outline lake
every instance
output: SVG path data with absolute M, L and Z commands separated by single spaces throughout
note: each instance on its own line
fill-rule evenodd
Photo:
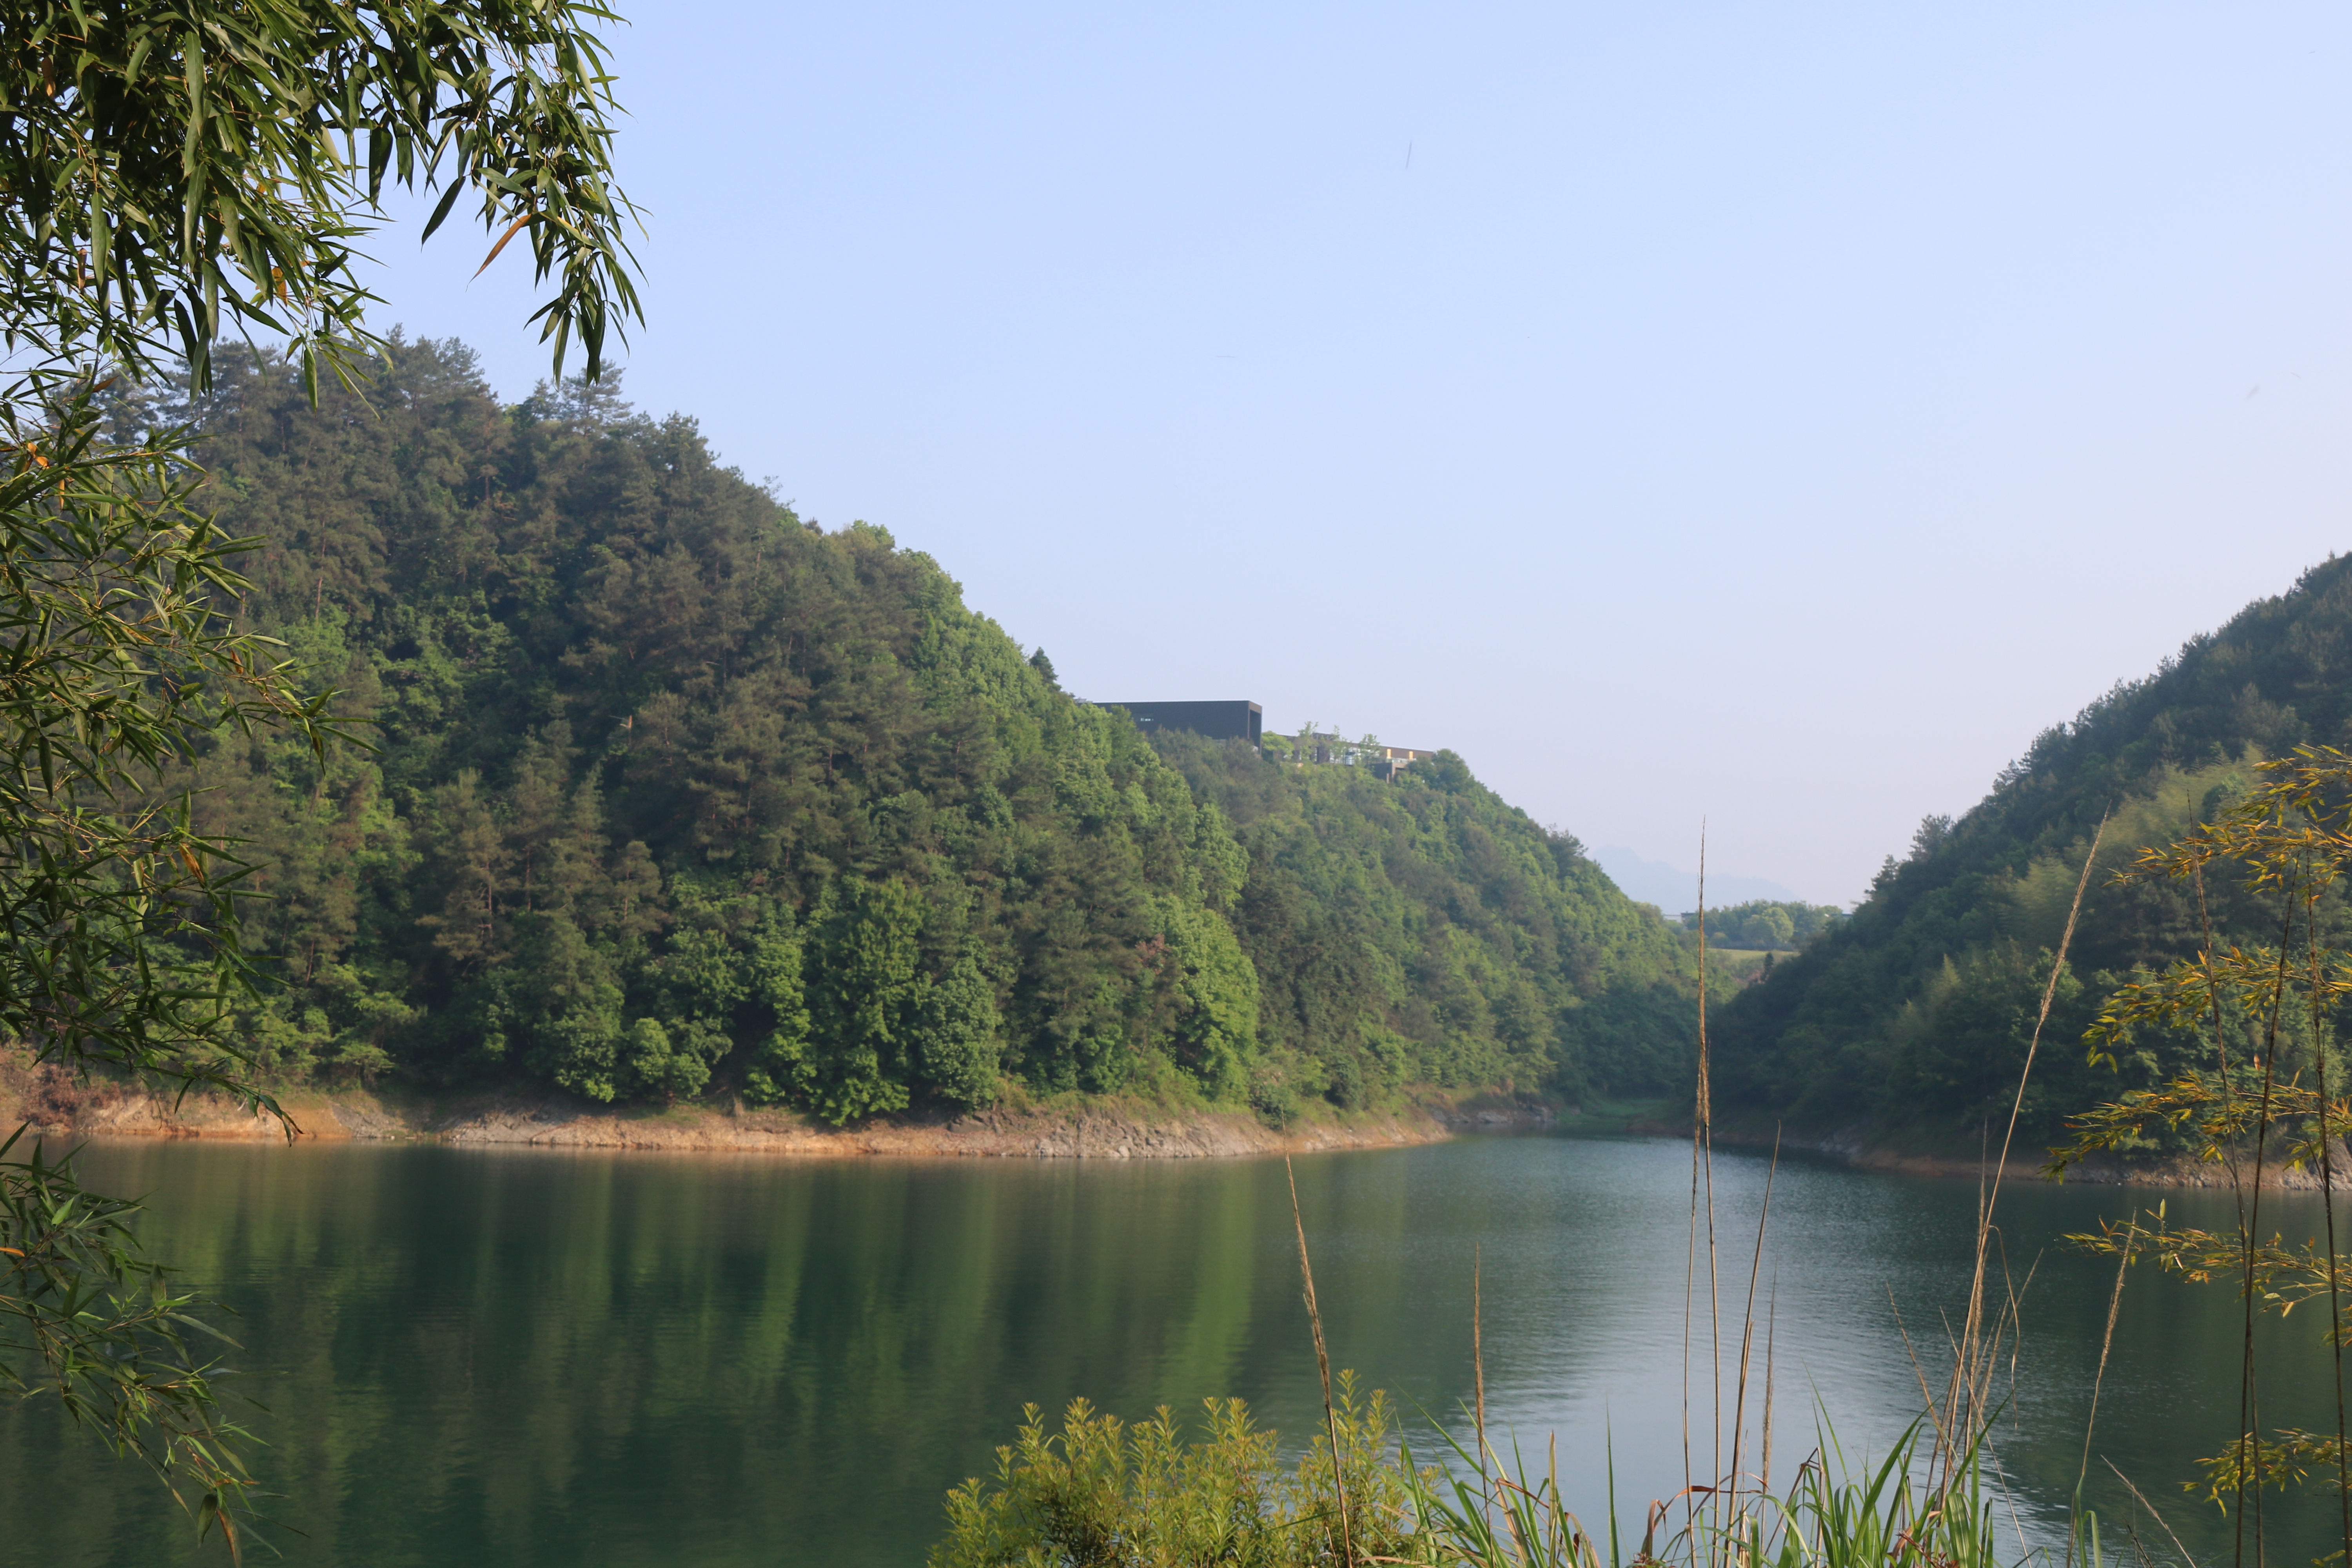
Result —
M 289 1564 L 917 1564 L 938 1532 L 943 1490 L 989 1466 L 1029 1401 L 1055 1411 L 1075 1394 L 1126 1416 L 1237 1394 L 1295 1447 L 1320 1415 L 1281 1162 L 835 1162 L 363 1145 L 244 1146 L 178 1142 L 97 1144 L 81 1160 L 90 1185 L 149 1195 L 148 1242 L 236 1309 L 242 1391 L 268 1408 L 253 1416 Z M 1537 1454 L 1556 1431 L 1565 1489 L 1600 1529 L 1611 1449 L 1626 1526 L 1680 1485 L 1690 1152 L 1672 1141 L 1528 1135 L 1299 1159 L 1296 1173 L 1334 1362 L 1396 1396 L 1426 1450 L 1424 1412 L 1459 1432 L 1473 1384 L 1470 1323 L 1473 1253 L 1482 1256 L 1490 1427 Z M 1818 1407 L 1849 1452 L 1881 1451 L 1922 1406 L 1902 1327 L 1929 1364 L 1969 1281 L 1975 1185 L 1784 1159 L 1776 1177 L 1759 1295 L 1770 1305 L 1779 1477 L 1811 1448 Z M 2000 1200 L 2008 1260 L 2026 1289 L 2014 1401 L 2000 1423 L 1997 1461 L 2024 1540 L 2049 1541 L 2075 1482 L 2115 1268 L 2066 1250 L 2061 1236 L 2163 1199 L 2176 1222 L 2233 1225 L 2225 1194 L 2018 1184 Z M 2238 1304 L 2228 1287 L 2186 1285 L 2138 1268 L 2126 1289 L 2095 1435 L 2088 1495 L 2115 1541 L 2132 1508 L 2103 1458 L 2133 1479 L 2200 1559 L 2229 1560 L 2229 1523 L 2181 1490 L 2196 1458 L 2227 1447 L 2237 1412 Z M 0 1413 L 0 1565 L 50 1568 L 212 1561 L 151 1481 L 37 1406 Z M 2263 1331 L 2265 1424 L 2333 1424 L 2318 1310 Z M 1721 1154 L 1715 1183 L 1731 1365 L 1768 1163 Z M 2333 1510 L 2314 1497 L 2271 1502 L 2273 1562 L 2304 1563 L 2329 1547 Z M 2317 1228 L 2315 1201 L 2265 1197 L 2290 1238 Z M 1703 1446 L 1707 1371 L 1703 1332 L 1694 1369 Z

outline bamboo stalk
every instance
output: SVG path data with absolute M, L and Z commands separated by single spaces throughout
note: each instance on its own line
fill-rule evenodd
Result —
M 2317 904 L 2319 894 L 2315 892 L 2307 902 L 2305 921 L 2309 952 L 2310 979 L 2307 999 L 2319 1110 L 2320 1162 L 2331 1310 L 2334 1389 L 2338 1433 L 2337 1461 L 2342 1533 L 2347 1568 L 2352 1568 L 2352 1456 L 2347 1456 L 2347 1426 L 2344 1368 L 2344 1323 L 2333 1200 L 2333 1175 L 2326 1044 L 2320 1016 L 2321 972 L 2317 939 Z
M 2246 1519 L 2246 1471 L 2259 1440 L 2259 1396 L 2254 1333 L 2253 1251 L 2259 1228 L 2263 1175 L 2274 1100 L 2278 1026 L 2283 1009 L 2295 897 L 2302 887 L 2299 878 L 2296 890 L 2288 896 L 2273 978 L 2273 989 L 2264 1029 L 2263 1092 L 2258 1110 L 2252 1188 L 2247 1208 L 2248 1221 L 2242 1237 L 2244 1305 L 2238 1500 L 2238 1555 L 2242 1563 Z M 2252 1510 L 2256 1568 L 2262 1568 L 2267 1558 L 2263 1490 L 2258 1483 L 2252 1489 Z
M 2237 1087 L 2231 1069 L 2221 1005 L 2221 993 L 2213 967 L 2214 941 L 2209 904 L 2200 864 L 2192 866 L 2192 880 L 2198 900 L 2203 945 L 2200 957 L 2204 970 L 2225 1109 L 2233 1109 Z M 2241 1467 L 2233 1516 L 2234 1534 L 2233 1563 L 2242 1567 L 2244 1547 L 2243 1437 L 2248 1429 L 2247 1404 L 2250 1397 L 2251 1318 L 2242 1370 L 2241 1426 Z M 2252 1236 L 2242 1174 L 2234 1148 L 2225 1151 L 2224 1160 L 2236 1203 L 2242 1247 L 2251 1248 Z

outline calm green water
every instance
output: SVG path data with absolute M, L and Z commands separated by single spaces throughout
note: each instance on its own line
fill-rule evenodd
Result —
M 230 1301 L 283 1518 L 285 1562 L 300 1565 L 916 1563 L 936 1533 L 942 1490 L 989 1464 L 1027 1400 L 1055 1407 L 1076 1394 L 1126 1415 L 1236 1393 L 1287 1436 L 1306 1435 L 1318 1407 L 1280 1163 L 839 1163 L 387 1147 L 247 1148 L 139 1142 L 89 1150 L 86 1179 L 152 1196 L 151 1242 Z M 1612 1440 L 1624 1517 L 1680 1485 L 1688 1151 L 1668 1142 L 1545 1136 L 1302 1159 L 1297 1172 L 1336 1362 L 1452 1422 L 1471 1388 L 1469 1300 L 1473 1247 L 1483 1247 L 1490 1417 L 1537 1451 L 1556 1430 L 1563 1479 L 1597 1524 L 1605 1443 Z M 1809 1448 L 1816 1400 L 1850 1450 L 1883 1446 L 1920 1407 L 1895 1311 L 1926 1353 L 1966 1286 L 1974 1186 L 1783 1163 L 1761 1270 L 1773 1307 L 1778 1471 Z M 2229 1526 L 2180 1493 L 2193 1457 L 2225 1447 L 2235 1422 L 2237 1321 L 2231 1293 L 2133 1271 L 2095 1438 L 2091 1496 L 2118 1527 L 2129 1508 L 2099 1456 L 2130 1474 L 2200 1557 L 2229 1561 Z M 2053 1247 L 2056 1237 L 2154 1194 L 2028 1186 L 2003 1197 L 2008 1257 L 2027 1289 L 2017 1397 L 1998 1456 L 2027 1538 L 2043 1540 L 2074 1483 L 2113 1270 Z M 202 1560 L 152 1486 L 37 1408 L 0 1414 L 0 1565 L 154 1564 Z M 2332 1422 L 2315 1320 L 2267 1339 L 2266 1421 Z M 1738 1317 L 1764 1163 L 1729 1155 L 1717 1171 L 1728 1317 Z M 2326 1547 L 2328 1511 L 2309 1502 L 2273 1502 L 2273 1563 L 2304 1563 Z M 2171 1193 L 2174 1217 L 2228 1224 L 2225 1198 Z M 2316 1225 L 2315 1206 L 2286 1199 L 2274 1209 L 2291 1237 Z

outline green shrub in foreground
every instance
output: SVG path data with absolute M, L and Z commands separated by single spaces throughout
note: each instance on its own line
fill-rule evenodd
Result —
M 1276 1454 L 1276 1434 L 1254 1426 L 1242 1400 L 1207 1400 L 1205 1438 L 1188 1445 L 1165 1406 L 1149 1420 L 1126 1425 L 1079 1399 L 1068 1406 L 1060 1433 L 1049 1434 L 1038 1407 L 1029 1406 L 1015 1443 L 1001 1449 L 994 1479 L 973 1479 L 948 1494 L 950 1532 L 929 1558 L 930 1568 L 1127 1568 L 1130 1565 L 1233 1564 L 1239 1568 L 1280 1568 L 1345 1561 L 1330 1442 L 1320 1433 L 1295 1471 L 1286 1472 Z M 1410 1551 L 1415 1477 L 1391 1457 L 1391 1410 L 1384 1393 L 1360 1401 L 1351 1374 L 1342 1374 L 1336 1413 L 1354 1558 L 1402 1559 Z
M 1875 1464 L 1851 1465 L 1825 1429 L 1815 1452 L 1777 1494 L 1742 1491 L 1727 1501 L 1711 1489 L 1649 1509 L 1637 1541 L 1609 1521 L 1604 1547 L 1565 1506 L 1556 1477 L 1491 1458 L 1483 1480 L 1474 1454 L 1440 1433 L 1459 1464 L 1451 1468 L 1414 1467 L 1409 1448 L 1391 1446 L 1390 1405 L 1381 1392 L 1360 1400 L 1352 1374 L 1342 1373 L 1336 1405 L 1348 1527 L 1344 1537 L 1328 1441 L 1320 1433 L 1294 1472 L 1280 1465 L 1275 1432 L 1254 1426 L 1242 1400 L 1208 1400 L 1202 1438 L 1187 1445 L 1167 1409 L 1130 1426 L 1074 1400 L 1055 1434 L 1031 1405 L 1014 1444 L 1000 1448 L 995 1477 L 971 1479 L 947 1496 L 948 1536 L 929 1555 L 929 1568 L 1322 1568 L 1350 1563 L 1416 1568 L 2002 1568 L 1991 1506 L 1982 1493 L 1972 1446 L 1940 1487 L 1921 1480 L 1939 1468 L 1922 1449 L 1923 1419 Z M 2076 1514 L 2068 1562 L 2101 1568 L 2095 1516 Z M 2057 1553 L 2021 1549 L 2017 1568 Z

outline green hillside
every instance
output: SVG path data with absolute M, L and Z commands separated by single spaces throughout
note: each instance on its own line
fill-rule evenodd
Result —
M 1963 818 L 1926 820 L 1904 858 L 1889 858 L 1854 915 L 1723 1008 L 1713 1034 L 1721 1091 L 1734 1106 L 1816 1127 L 1867 1123 L 1885 1131 L 1907 1127 L 1972 1142 L 1987 1115 L 2005 1114 L 2094 826 L 2113 810 L 2027 1105 L 2028 1131 L 2048 1135 L 2068 1113 L 2152 1080 L 2188 1062 L 2189 1041 L 2144 1037 L 2116 1069 L 2090 1067 L 2079 1041 L 2100 1000 L 2135 972 L 2197 951 L 2201 919 L 2191 888 L 2111 879 L 2143 847 L 2167 842 L 2249 784 L 2252 764 L 2305 743 L 2343 745 L 2352 739 L 2352 559 L 2329 559 L 2284 595 L 2251 605 L 2218 632 L 2194 639 L 2151 677 L 2117 687 L 2071 722 L 2046 730 Z M 2218 941 L 2277 942 L 2276 903 L 2223 878 L 2207 885 Z
M 1177 731 L 1158 737 L 1160 751 L 1226 819 L 1248 856 L 1248 872 L 1231 920 L 1262 981 L 1262 1029 L 1345 1098 L 1370 1085 L 1425 1081 L 1555 1087 L 1567 1093 L 1664 1093 L 1687 1081 L 1696 1027 L 1694 944 L 1618 891 L 1574 838 L 1548 831 L 1483 787 L 1450 751 L 1385 783 L 1355 767 L 1279 765 L 1239 742 L 1213 742 Z
M 821 530 L 718 462 L 688 419 L 645 419 L 604 391 L 569 387 L 500 407 L 455 345 L 400 344 L 361 398 L 330 390 L 313 409 L 285 366 L 251 357 L 225 363 L 217 392 L 189 406 L 125 405 L 124 420 L 166 414 L 197 423 L 224 524 L 260 539 L 240 622 L 281 637 L 373 742 L 326 759 L 266 738 L 221 743 L 175 773 L 206 826 L 246 838 L 257 867 L 247 934 L 285 984 L 248 1022 L 267 1069 L 282 1079 L 397 1077 L 433 1086 L 549 1083 L 599 1100 L 656 1100 L 725 1092 L 844 1121 L 900 1110 L 986 1103 L 1013 1083 L 1036 1090 L 1172 1094 L 1288 1114 L 1311 1099 L 1376 1105 L 1410 1083 L 1564 1089 L 1663 1084 L 1689 1037 L 1685 941 L 1632 907 L 1578 851 L 1496 801 L 1455 758 L 1388 785 L 1339 768 L 1306 776 L 1193 747 L 1165 762 L 1121 714 L 1073 700 L 930 560 L 869 526 Z

